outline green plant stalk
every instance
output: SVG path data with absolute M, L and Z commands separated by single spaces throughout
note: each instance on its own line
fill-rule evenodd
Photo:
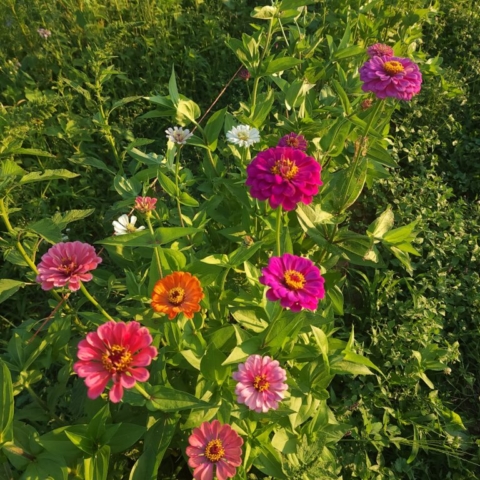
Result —
M 374 107 L 371 115 L 366 125 L 363 136 L 361 138 L 360 144 L 356 152 L 352 163 L 353 167 L 351 173 L 347 182 L 347 187 L 345 190 L 345 196 L 342 200 L 342 206 L 346 202 L 347 198 L 345 198 L 348 194 L 351 184 L 355 175 L 358 159 L 363 149 L 364 144 L 371 126 L 381 106 L 383 106 L 383 101 L 379 100 Z
M 281 256 L 282 252 L 281 251 L 281 233 L 282 213 L 282 207 L 280 204 L 277 210 L 276 221 L 276 250 L 277 256 Z
M 80 288 L 82 292 L 85 296 L 100 312 L 106 318 L 110 321 L 114 321 L 114 320 L 103 308 L 97 301 L 87 290 L 82 282 L 80 282 Z
M 256 105 L 257 93 L 258 89 L 258 85 L 260 78 L 258 75 L 262 62 L 265 57 L 266 53 L 268 52 L 272 34 L 274 18 L 271 18 L 269 24 L 269 25 L 265 47 L 261 54 L 256 75 L 254 81 L 252 97 L 252 105 L 251 110 L 253 111 Z
M 179 171 L 180 161 L 181 151 L 181 147 L 178 147 L 176 155 L 175 177 L 176 196 L 177 208 L 180 221 L 182 227 L 184 227 L 184 222 L 182 217 L 181 206 L 179 198 L 180 197 L 179 180 Z
M 151 396 L 147 393 L 145 389 L 139 385 L 139 382 L 136 382 L 134 386 L 135 389 L 145 398 L 150 401 L 151 400 Z
M 223 297 L 223 295 L 225 291 L 225 287 L 226 279 L 230 270 L 230 267 L 227 267 L 221 277 L 220 282 L 220 297 Z
M 161 247 L 159 246 L 155 246 L 154 249 L 154 254 L 156 258 L 157 266 L 160 274 L 160 278 L 163 278 L 163 272 L 159 253 L 161 249 Z M 153 239 L 155 239 L 155 235 L 153 227 L 151 223 L 150 217 L 150 213 L 149 211 L 146 215 L 146 221 Z

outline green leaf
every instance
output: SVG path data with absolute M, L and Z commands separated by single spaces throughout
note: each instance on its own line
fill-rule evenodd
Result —
M 222 363 L 226 360 L 226 356 L 221 351 L 217 349 L 213 343 L 209 345 L 206 353 L 202 358 L 200 365 L 200 371 L 204 377 L 220 385 L 225 381 L 230 370 L 227 366 L 223 366 Z
M 129 477 L 129 480 L 156 480 L 158 477 L 158 471 L 164 455 L 169 446 L 175 432 L 177 423 L 180 417 L 179 415 L 169 415 L 161 413 L 154 413 L 158 419 L 149 428 L 144 439 L 143 453 L 135 463 Z
M 8 368 L 2 360 L 0 360 L 0 394 L 1 392 L 0 401 L 0 445 L 3 445 L 4 443 L 13 441 L 13 428 L 14 406 L 14 402 L 12 381 L 10 372 Z
M 377 143 L 373 146 L 368 148 L 367 153 L 367 157 L 372 159 L 378 162 L 383 165 L 394 168 L 398 168 L 398 165 L 392 157 L 385 147 L 382 146 Z
M 282 58 L 277 58 L 269 62 L 266 67 L 261 76 L 266 76 L 292 68 L 302 63 L 302 60 L 297 59 L 292 57 L 280 57 Z
M 116 175 L 114 179 L 114 187 L 118 194 L 122 196 L 123 199 L 131 199 L 139 194 L 142 188 L 142 184 L 137 180 L 133 178 L 128 179 L 120 175 Z
M 111 453 L 114 454 L 122 452 L 128 449 L 134 444 L 143 436 L 147 429 L 143 426 L 130 423 L 121 423 L 115 431 L 112 437 L 106 442 L 111 449 Z M 117 427 L 118 424 L 113 426 Z
M 177 106 L 179 102 L 180 99 L 177 87 L 177 83 L 176 82 L 174 66 L 172 64 L 172 70 L 170 78 L 168 87 L 170 98 L 175 106 Z
M 351 362 L 359 365 L 363 365 L 371 368 L 377 371 L 383 376 L 383 372 L 372 362 L 367 358 L 363 356 L 350 351 L 344 351 L 344 361 Z
M 87 428 L 88 435 L 95 440 L 97 440 L 102 436 L 105 431 L 105 426 L 107 421 L 110 417 L 109 403 L 106 403 L 95 415 L 88 425 Z
M 333 79 L 332 81 L 333 85 L 339 96 L 345 113 L 350 114 L 352 110 L 350 102 L 347 95 L 345 91 L 341 85 L 337 80 Z
M 156 229 L 154 239 L 149 230 L 145 230 L 129 234 L 109 237 L 101 241 L 95 242 L 96 243 L 104 245 L 138 247 L 143 247 L 154 248 L 157 246 L 169 243 L 179 238 L 194 234 L 202 231 L 203 230 L 192 227 L 161 227 Z
M 222 129 L 227 108 L 225 108 L 214 113 L 209 119 L 205 127 L 204 132 L 208 148 L 212 151 L 216 150 L 219 135 Z
M 273 6 L 265 6 L 261 7 L 259 6 L 254 8 L 253 12 L 251 12 L 251 16 L 254 18 L 269 20 L 275 17 L 278 12 L 278 11 L 277 7 Z
M 56 156 L 52 154 L 38 149 L 30 148 L 17 148 L 9 152 L 11 154 L 21 154 L 34 156 L 47 157 L 48 157 L 52 158 Z
M 242 246 L 232 252 L 228 256 L 228 264 L 232 267 L 236 267 L 242 264 L 250 258 L 263 246 L 263 242 L 259 241 L 248 247 L 246 246 Z
M 186 100 L 180 99 L 177 106 L 176 116 L 176 120 L 179 124 L 183 126 L 191 122 L 195 123 L 195 121 L 201 114 L 200 108 L 196 103 L 191 100 Z
M 52 219 L 45 218 L 32 224 L 27 225 L 26 229 L 33 232 L 37 234 L 50 243 L 53 244 L 61 242 L 62 238 L 61 230 L 58 225 L 54 223 Z
M 129 96 L 131 97 L 126 97 L 115 102 L 113 104 L 110 110 L 110 113 L 114 110 L 119 107 L 135 101 L 143 97 L 141 96 Z
M 350 47 L 349 47 L 337 50 L 333 55 L 334 60 L 338 60 L 366 53 L 364 47 L 358 46 L 352 46 Z
M 262 126 L 270 112 L 272 108 L 274 100 L 274 92 L 272 88 L 265 94 L 259 95 L 255 107 L 254 111 L 250 113 L 249 119 L 249 123 L 258 129 Z
M 179 202 L 184 205 L 192 207 L 198 207 L 199 205 L 198 201 L 185 192 L 181 192 L 179 196 Z
M 107 480 L 108 471 L 110 456 L 110 448 L 108 445 L 104 445 L 103 447 L 90 457 L 84 459 L 84 476 L 85 480 Z
M 317 2 L 319 0 L 284 0 L 281 2 L 280 9 L 282 10 L 297 9 L 297 8 L 313 4 Z
M 93 207 L 92 209 L 78 210 L 72 210 L 66 211 L 63 215 L 57 212 L 52 218 L 52 221 L 57 225 L 60 230 L 63 230 L 70 223 L 81 220 L 91 215 L 95 210 Z
M 80 175 L 65 169 L 60 169 L 50 170 L 48 169 L 43 172 L 32 172 L 25 175 L 21 178 L 19 183 L 22 185 L 24 184 L 37 182 L 42 181 L 47 181 L 61 179 L 69 179 L 74 178 Z
M 395 244 L 402 243 L 412 238 L 415 234 L 413 233 L 418 221 L 415 221 L 407 225 L 391 230 L 383 236 L 382 240 L 391 244 Z
M 177 193 L 177 191 L 175 183 L 167 177 L 164 173 L 160 172 L 158 174 L 158 180 L 160 184 L 167 194 L 172 197 L 176 197 Z
M 191 409 L 211 408 L 211 405 L 186 392 L 176 390 L 170 387 L 162 386 L 155 386 L 148 390 L 151 398 L 147 403 L 147 408 L 150 410 L 160 410 L 166 412 L 174 412 Z
M 239 363 L 244 360 L 249 356 L 253 354 L 258 353 L 259 348 L 263 340 L 259 337 L 252 337 L 242 342 L 240 345 L 239 345 L 234 348 L 231 353 L 228 357 L 221 365 L 228 365 L 236 363 Z
M 390 207 L 389 207 L 368 227 L 367 234 L 372 237 L 380 239 L 393 227 L 394 221 L 394 215 Z
M 13 160 L 7 159 L 1 162 L 0 167 L 0 177 L 13 176 L 22 176 L 28 173 Z
M 95 451 L 94 441 L 88 433 L 88 429 L 86 425 L 76 425 L 67 428 L 64 432 L 69 439 L 77 448 L 90 455 L 93 455 Z
M 0 303 L 4 302 L 7 299 L 17 292 L 20 288 L 25 286 L 25 282 L 15 280 L 7 279 L 0 279 Z
M 314 335 L 315 340 L 317 344 L 320 349 L 325 365 L 329 365 L 328 355 L 329 349 L 328 339 L 325 333 L 319 328 L 311 325 L 311 329 Z

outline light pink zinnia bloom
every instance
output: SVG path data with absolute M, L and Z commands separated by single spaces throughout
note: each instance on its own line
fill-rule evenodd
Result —
M 157 198 L 147 197 L 143 197 L 139 196 L 137 197 L 136 198 L 134 208 L 141 213 L 146 213 L 150 212 L 154 210 L 157 202 Z
M 235 389 L 238 402 L 259 413 L 266 413 L 270 409 L 278 409 L 278 402 L 284 398 L 284 391 L 288 390 L 288 386 L 284 383 L 286 379 L 286 371 L 280 367 L 278 360 L 272 360 L 269 356 L 251 355 L 244 364 L 239 364 L 239 370 L 232 374 L 233 379 L 239 382 Z
M 79 342 L 77 355 L 80 360 L 73 365 L 73 369 L 78 376 L 85 379 L 85 383 L 88 388 L 88 397 L 94 399 L 100 396 L 111 379 L 114 386 L 110 389 L 109 397 L 112 402 L 117 403 L 123 398 L 123 388 L 129 389 L 134 387 L 136 381 L 143 382 L 148 381 L 149 373 L 147 369 L 142 367 L 148 366 L 157 354 L 157 349 L 151 345 L 152 338 L 147 328 L 141 326 L 139 322 L 133 321 L 127 323 L 110 321 L 98 327 L 96 332 L 87 333 L 86 339 Z
M 212 480 L 215 474 L 218 480 L 223 480 L 234 477 L 236 473 L 236 467 L 240 466 L 242 462 L 241 456 L 242 452 L 243 439 L 227 424 L 221 425 L 217 419 L 211 422 L 204 422 L 199 428 L 195 428 L 189 439 L 189 445 L 186 449 L 186 454 L 189 456 L 188 465 L 194 469 L 193 475 L 195 480 Z
M 378 43 L 373 45 L 372 45 L 367 49 L 367 53 L 370 57 L 379 56 L 384 56 L 393 57 L 394 53 L 393 48 L 385 44 Z
M 56 287 L 62 287 L 66 286 L 72 291 L 79 290 L 81 281 L 86 282 L 91 280 L 94 277 L 88 272 L 95 269 L 103 260 L 96 255 L 94 247 L 88 244 L 77 241 L 71 242 L 59 243 L 50 248 L 42 257 L 41 261 L 38 266 L 38 274 L 35 281 L 40 282 L 43 290 L 49 290 Z

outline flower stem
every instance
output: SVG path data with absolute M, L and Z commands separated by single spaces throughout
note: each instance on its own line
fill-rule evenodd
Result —
M 255 77 L 254 81 L 252 99 L 252 103 L 251 112 L 255 109 L 256 104 L 257 96 L 258 85 L 260 77 L 259 78 L 258 73 L 260 70 L 262 62 L 266 55 L 269 49 L 271 38 L 274 18 L 271 18 L 270 20 L 265 46 L 260 57 L 257 70 L 257 74 Z
M 282 213 L 282 206 L 280 205 L 277 210 L 276 223 L 276 244 L 277 256 L 281 256 L 281 233 Z
M 161 248 L 160 246 L 155 246 L 154 249 L 154 254 L 156 258 L 157 266 L 158 269 L 160 274 L 160 278 L 163 278 L 163 274 L 160 257 L 159 253 Z M 153 239 L 155 239 L 155 235 L 152 224 L 151 223 L 150 216 L 148 213 L 146 216 L 146 221 Z
M 146 392 L 144 388 L 140 386 L 138 382 L 136 382 L 134 386 L 134 387 L 142 396 L 148 400 L 151 400 L 151 396 Z
M 177 207 L 180 222 L 182 227 L 184 227 L 184 222 L 182 217 L 181 206 L 179 198 L 180 197 L 179 180 L 179 171 L 180 161 L 181 147 L 178 147 L 177 150 L 176 157 L 175 178 L 176 195 Z
M 102 315 L 110 321 L 114 321 L 114 320 L 102 307 L 97 301 L 87 290 L 82 282 L 80 282 L 80 288 L 82 292 L 85 296 L 102 314 Z

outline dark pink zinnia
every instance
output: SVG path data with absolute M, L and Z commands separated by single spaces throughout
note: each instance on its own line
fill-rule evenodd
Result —
M 304 136 L 293 132 L 284 136 L 280 139 L 277 146 L 282 147 L 290 147 L 298 149 L 303 151 L 307 151 L 308 143 Z
M 86 339 L 79 342 L 77 355 L 80 360 L 73 365 L 74 372 L 80 377 L 85 379 L 85 383 L 88 388 L 88 397 L 94 399 L 101 395 L 110 380 L 114 381 L 113 386 L 110 390 L 109 397 L 112 402 L 117 403 L 123 398 L 123 388 L 131 389 L 135 386 L 136 381 L 144 382 L 148 380 L 150 374 L 146 368 L 157 354 L 157 349 L 151 345 L 152 338 L 147 328 L 141 326 L 139 322 L 133 321 L 127 323 L 110 321 L 98 327 L 96 332 L 87 333 Z
M 286 380 L 286 371 L 280 367 L 278 360 L 273 360 L 268 356 L 250 355 L 244 364 L 239 364 L 238 371 L 232 374 L 233 379 L 239 382 L 236 386 L 235 391 L 239 403 L 244 404 L 251 410 L 261 413 L 266 413 L 270 409 L 278 409 L 278 402 L 284 398 L 284 393 L 289 387 L 284 383 Z
M 371 57 L 378 56 L 382 56 L 393 57 L 394 53 L 393 48 L 387 45 L 379 43 L 372 45 L 367 49 L 367 54 Z
M 281 205 L 286 210 L 293 210 L 300 201 L 306 204 L 311 203 L 313 196 L 318 193 L 319 187 L 323 184 L 320 177 L 321 166 L 317 161 L 300 150 L 289 147 L 273 147 L 259 153 L 247 167 L 247 176 L 246 185 L 251 187 L 250 192 L 251 196 L 260 200 L 269 200 L 270 206 L 274 209 Z
M 72 291 L 77 291 L 80 287 L 80 282 L 88 282 L 94 277 L 88 272 L 95 269 L 102 259 L 96 255 L 94 247 L 88 244 L 77 241 L 72 242 L 59 243 L 50 248 L 42 257 L 38 267 L 38 274 L 35 280 L 41 284 L 43 290 L 49 290 L 54 288 L 67 286 Z
M 377 56 L 370 59 L 359 69 L 360 79 L 364 82 L 361 89 L 366 92 L 373 92 L 378 98 L 383 99 L 387 97 L 392 97 L 401 100 L 411 100 L 412 97 L 420 92 L 422 81 L 422 75 L 417 64 L 407 58 L 393 57 L 384 56 L 380 57 Z
M 217 419 L 211 422 L 203 422 L 199 428 L 195 428 L 189 439 L 189 445 L 186 449 L 186 454 L 189 456 L 188 465 L 194 469 L 193 476 L 195 480 L 211 480 L 216 476 L 218 480 L 223 480 L 234 477 L 236 473 L 236 467 L 240 466 L 242 462 L 242 451 L 243 439 L 227 424 L 221 425 Z
M 318 305 L 318 301 L 325 297 L 324 279 L 321 275 L 319 269 L 308 259 L 286 253 L 279 257 L 271 257 L 269 261 L 268 266 L 262 269 L 262 275 L 259 279 L 261 284 L 271 287 L 266 294 L 268 300 L 275 301 L 279 300 L 282 307 L 289 308 L 296 313 L 303 309 L 316 310 Z

